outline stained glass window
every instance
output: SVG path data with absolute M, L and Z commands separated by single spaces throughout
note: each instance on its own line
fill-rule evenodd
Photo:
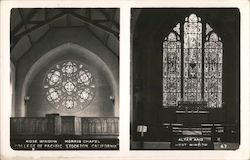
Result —
M 220 42 L 219 38 L 216 33 L 212 32 L 207 38 L 208 38 L 205 43 L 204 67 L 204 100 L 208 102 L 208 107 L 214 108 L 215 107 L 222 107 L 222 42 Z
M 213 30 L 208 23 L 204 23 L 205 30 L 202 29 L 203 25 L 200 17 L 199 17 L 194 14 L 190 14 L 190 16 L 185 18 L 184 23 L 179 23 L 174 27 L 172 32 L 166 37 L 163 43 L 163 107 L 178 106 L 179 102 L 206 102 L 207 107 L 222 107 L 222 54 L 223 50 L 221 41 L 217 34 Z M 182 34 L 180 28 L 183 27 Z M 202 41 L 206 38 L 205 42 Z
M 95 86 L 93 77 L 89 70 L 82 63 L 78 61 L 63 61 L 56 64 L 50 68 L 46 74 L 44 81 L 44 86 L 46 98 L 49 103 L 56 109 L 66 112 L 75 112 L 79 111 L 83 109 L 93 100 L 95 91 Z
M 195 15 L 196 14 L 192 14 L 185 20 L 184 27 L 184 63 L 183 72 L 184 74 L 183 79 L 184 83 L 183 96 L 183 100 L 186 101 L 201 101 L 201 94 L 202 72 L 202 25 L 200 21 L 200 18 Z
M 172 32 L 168 36 L 163 45 L 163 106 L 177 106 L 179 99 L 180 101 L 181 93 L 181 44 L 178 39 L 178 35 Z

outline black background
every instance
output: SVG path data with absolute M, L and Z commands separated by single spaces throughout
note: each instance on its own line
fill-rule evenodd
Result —
M 175 109 L 167 109 L 162 106 L 162 44 L 165 38 L 173 29 L 177 23 L 183 23 L 186 17 L 193 13 L 200 17 L 203 24 L 207 23 L 212 27 L 214 32 L 220 37 L 223 44 L 223 105 L 222 109 L 210 109 L 209 120 L 210 123 L 217 123 L 234 124 L 239 127 L 239 116 L 240 106 L 239 101 L 240 95 L 240 14 L 238 8 L 191 8 L 187 9 L 181 8 L 152 8 L 150 9 L 132 9 L 131 15 L 132 13 L 131 30 L 132 34 L 131 38 L 132 48 L 132 52 L 133 84 L 133 126 L 140 124 L 145 124 L 151 126 L 152 130 L 148 129 L 148 135 L 151 140 L 157 140 L 159 136 L 158 126 L 164 123 L 168 123 L 175 122 Z M 133 131 L 135 132 L 136 127 L 133 127 Z M 134 16 L 138 14 L 138 18 Z

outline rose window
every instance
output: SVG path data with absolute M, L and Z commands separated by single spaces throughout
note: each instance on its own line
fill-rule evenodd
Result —
M 81 110 L 88 106 L 94 98 L 95 88 L 94 80 L 92 75 L 89 71 L 81 62 L 77 61 L 62 61 L 52 66 L 46 74 L 44 81 L 44 86 L 46 98 L 48 101 L 55 109 L 67 112 L 76 112 Z

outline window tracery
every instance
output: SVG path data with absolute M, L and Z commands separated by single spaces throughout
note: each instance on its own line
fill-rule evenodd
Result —
M 214 108 L 215 107 L 222 107 L 222 42 L 220 42 L 219 38 L 216 33 L 212 32 L 208 37 L 208 39 L 205 43 L 204 67 L 204 100 L 208 102 L 208 107 Z
M 167 107 L 172 106 L 178 106 L 179 101 L 199 102 L 204 101 L 207 103 L 207 107 L 222 107 L 222 59 L 223 51 L 221 39 L 213 30 L 208 23 L 204 23 L 205 30 L 203 30 L 201 18 L 191 13 L 190 16 L 185 18 L 185 23 L 179 23 L 174 27 L 172 32 L 166 37 L 163 43 L 163 106 Z M 183 27 L 182 35 L 179 28 Z M 205 40 L 203 43 L 203 36 Z
M 164 43 L 163 50 L 163 106 L 171 105 L 176 106 L 181 97 L 180 93 L 181 91 L 181 85 L 180 87 L 181 81 L 181 43 L 177 40 L 177 36 L 175 33 L 171 32 L 168 36 L 168 37 Z
M 184 50 L 183 48 L 184 54 L 184 74 L 183 79 L 184 83 L 183 98 L 184 101 L 201 101 L 201 86 L 202 80 L 201 82 L 202 74 L 202 25 L 199 18 L 194 14 L 191 14 L 186 20 L 184 24 Z
M 93 77 L 89 70 L 79 61 L 63 61 L 56 64 L 50 68 L 46 74 L 43 85 L 46 93 L 46 98 L 51 105 L 56 109 L 66 112 L 75 112 L 79 111 L 83 109 L 93 100 L 95 91 L 95 86 Z

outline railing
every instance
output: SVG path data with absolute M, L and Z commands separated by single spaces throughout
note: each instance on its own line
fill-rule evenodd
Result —
M 54 123 L 52 122 L 50 122 L 50 120 L 44 117 L 36 117 L 38 118 L 30 117 L 24 117 L 26 118 L 20 117 L 16 117 L 18 118 L 11 118 L 11 125 L 10 123 L 11 129 L 11 133 L 14 134 L 26 135 L 29 134 L 50 134 L 50 132 L 54 132 L 53 131 L 50 126 L 51 123 Z
M 94 117 L 90 117 L 88 118 L 82 118 L 82 134 L 85 135 L 90 135 L 88 134 L 95 135 L 118 135 L 119 131 L 119 119 L 117 118 L 110 118 L 104 117 L 100 118 Z
M 60 116 L 57 114 L 52 114 L 50 115 L 46 115 L 46 117 L 12 117 L 10 122 L 11 124 L 11 134 L 14 135 L 75 135 L 92 136 L 90 135 L 99 136 L 118 136 L 119 132 L 119 117 L 86 117 L 64 116 Z

